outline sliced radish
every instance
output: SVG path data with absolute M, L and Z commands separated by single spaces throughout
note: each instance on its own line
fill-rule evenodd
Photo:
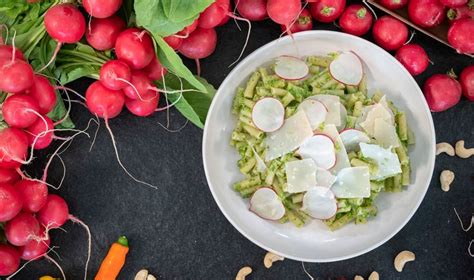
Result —
M 285 112 L 284 107 L 280 101 L 274 98 L 268 97 L 270 98 L 263 98 L 257 101 L 254 106 L 252 112 L 252 120 L 256 127 L 261 130 L 265 132 L 272 132 L 277 130 L 283 125 L 284 121 L 284 116 Z
M 355 129 L 347 129 L 343 131 L 340 134 L 341 139 L 347 152 L 355 151 L 359 150 L 359 144 L 362 143 L 369 143 L 370 139 L 367 134 L 359 130 Z
M 253 195 L 250 200 L 250 210 L 257 215 L 264 219 L 271 220 L 277 220 L 283 217 L 285 213 L 285 208 L 283 204 L 277 194 L 272 189 L 267 187 L 264 187 L 257 190 Z
M 328 219 L 335 215 L 337 211 L 337 201 L 333 192 L 329 188 L 317 186 L 312 188 L 306 192 L 303 198 L 303 205 L 302 210 L 309 214 L 312 217 L 316 219 Z
M 305 112 L 309 122 L 313 130 L 317 129 L 325 120 L 327 115 L 328 111 L 324 104 L 322 102 L 312 99 L 307 99 L 300 103 L 300 104 L 297 109 L 298 111 L 301 110 Z
M 358 56 L 352 52 L 343 52 L 336 57 L 329 65 L 329 70 L 332 77 L 336 80 L 344 84 L 356 86 L 360 83 L 363 77 L 363 71 L 362 64 Z
M 336 180 L 336 176 L 335 176 L 330 172 L 327 170 L 321 168 L 317 168 L 316 173 L 316 185 L 319 186 L 330 188 L 334 183 Z
M 346 126 L 347 122 L 347 111 L 345 107 L 341 102 L 340 105 L 340 125 L 336 126 L 337 130 L 340 131 L 344 130 Z
M 307 76 L 309 72 L 309 68 L 307 64 L 302 60 L 298 58 L 290 56 L 281 56 L 276 59 L 275 70 L 275 74 L 282 78 L 286 80 L 296 80 L 301 79 Z
M 333 124 L 336 126 L 340 126 L 341 124 L 341 113 L 340 111 L 341 105 L 339 96 L 331 95 L 314 95 L 307 98 L 312 100 L 316 100 L 324 104 L 328 111 L 325 121 L 325 124 Z
M 311 158 L 315 162 L 317 166 L 326 170 L 331 168 L 335 165 L 336 161 L 336 157 L 334 144 L 331 138 L 323 134 L 319 134 L 315 135 L 304 142 L 300 147 L 298 151 L 299 155 L 303 158 Z

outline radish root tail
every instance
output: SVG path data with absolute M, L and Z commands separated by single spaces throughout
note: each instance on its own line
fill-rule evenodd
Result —
M 228 13 L 229 16 L 235 20 L 240 20 L 246 22 L 248 25 L 248 30 L 245 42 L 243 47 L 240 53 L 238 58 L 232 63 L 228 66 L 229 68 L 236 64 L 241 58 L 243 55 L 248 44 L 249 38 L 250 38 L 251 30 L 252 26 L 250 21 L 249 20 L 235 15 L 231 13 Z
M 53 258 L 46 254 L 44 255 L 45 259 L 46 259 L 53 263 L 60 271 L 63 278 L 63 280 L 66 280 L 66 277 L 64 272 L 62 268 L 57 262 L 57 261 L 53 259 Z
M 80 224 L 86 231 L 86 232 L 88 236 L 88 246 L 87 257 L 86 261 L 85 268 L 84 280 L 87 280 L 87 277 L 88 267 L 91 255 L 91 246 L 92 248 L 91 240 L 92 236 L 89 228 L 83 221 L 72 215 L 69 215 L 69 219 L 74 223 Z
M 62 43 L 60 42 L 58 42 L 55 49 L 53 54 L 49 62 L 37 71 L 37 72 L 41 72 L 48 68 L 55 60 L 62 46 Z
M 54 248 L 56 247 L 52 246 L 54 247 L 49 248 L 49 250 L 45 253 L 38 256 L 26 262 L 18 269 L 13 273 L 6 278 L 6 280 L 10 280 L 11 279 L 28 265 L 28 264 L 41 258 L 44 257 L 46 258 L 47 254 L 52 251 L 54 252 Z M 64 279 L 66 279 L 65 277 Z

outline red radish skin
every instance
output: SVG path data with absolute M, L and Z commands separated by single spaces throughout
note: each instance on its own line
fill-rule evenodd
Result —
M 335 21 L 343 12 L 346 5 L 346 0 L 321 0 L 310 4 L 310 11 L 314 19 L 320 22 L 329 23 Z
M 267 0 L 237 0 L 236 3 L 236 7 L 238 12 L 242 17 L 252 21 L 261 21 L 267 18 L 268 17 L 267 10 L 266 5 L 267 7 Z
M 456 49 L 458 53 L 467 54 L 474 54 L 474 42 L 473 38 L 474 30 L 474 19 L 470 18 L 464 18 L 454 22 L 449 29 L 448 34 L 448 41 L 451 46 Z
M 124 88 L 123 91 L 126 96 L 131 99 L 135 99 L 146 100 L 153 98 L 156 94 L 157 89 L 152 84 L 152 80 L 148 76 L 148 74 L 143 71 L 133 71 L 131 77 L 130 82 L 134 87 L 129 85 Z
M 59 4 L 52 7 L 47 11 L 44 18 L 44 22 L 46 29 L 47 33 L 54 39 L 60 43 L 75 43 L 79 41 L 83 36 L 85 34 L 86 26 L 85 18 L 82 14 L 74 5 L 65 3 L 63 4 Z
M 39 212 L 38 211 L 37 217 L 41 225 L 43 225 L 47 230 L 61 227 L 69 218 L 69 209 L 67 204 L 64 199 L 57 195 L 49 194 L 47 198 L 47 202 Z
M 17 170 L 6 168 L 0 168 L 0 185 L 3 184 L 13 184 L 20 180 L 21 179 L 20 175 L 15 171 Z
M 18 248 L 19 253 L 21 259 L 26 261 L 33 260 L 37 260 L 42 256 L 46 254 L 49 248 L 50 244 L 50 239 L 47 233 L 43 234 L 47 236 L 42 236 L 37 240 L 32 240 L 23 246 Z M 44 232 L 44 228 L 40 231 Z
M 440 4 L 444 5 L 445 6 L 451 8 L 455 8 L 460 7 L 467 4 L 468 2 L 468 0 L 439 0 Z
M 222 1 L 216 1 L 209 6 L 203 11 L 199 17 L 198 23 L 198 27 L 207 29 L 211 29 L 216 27 L 228 20 L 228 13 L 231 5 L 228 5 Z
M 452 107 L 457 104 L 460 100 L 462 91 L 460 83 L 456 80 L 450 76 L 446 74 L 436 74 L 432 76 L 425 82 L 423 90 L 429 107 L 432 112 L 439 112 L 444 111 Z
M 146 117 L 151 115 L 155 112 L 158 107 L 159 99 L 159 94 L 156 94 L 155 96 L 149 99 L 145 100 L 134 99 L 126 98 L 125 104 L 128 110 L 134 115 L 141 117 Z
M 17 249 L 14 247 L 10 245 L 6 244 L 0 244 L 0 276 L 7 276 L 13 273 L 17 270 L 18 270 L 20 263 L 20 255 Z
M 38 118 L 33 124 L 25 129 L 25 132 L 27 132 L 29 146 L 33 146 L 34 149 L 39 150 L 47 148 L 51 144 L 53 140 L 54 135 L 53 128 L 54 130 L 54 125 L 51 119 L 46 116 L 42 116 L 42 118 Z
M 145 30 L 141 30 L 136 28 L 129 28 L 122 32 L 118 37 L 116 41 L 115 47 L 115 51 L 118 58 L 128 64 L 130 68 L 136 70 L 141 69 L 147 66 L 152 60 L 155 55 L 153 44 L 149 34 Z
M 0 187 L 0 222 L 7 222 L 13 218 L 21 211 L 23 203 L 20 193 L 11 185 L 7 184 L 2 184 Z
M 31 65 L 24 61 L 17 59 L 13 61 L 10 59 L 0 59 L 0 77 L 2 77 L 0 80 L 0 91 L 4 91 L 10 93 L 19 93 L 23 92 L 28 89 L 33 85 L 33 81 L 34 73 Z
M 456 20 L 464 18 L 470 18 L 474 19 L 474 8 L 470 9 L 468 5 L 456 8 L 452 8 L 448 10 L 447 15 L 448 19 L 450 24 L 454 23 Z
M 35 213 L 39 211 L 46 203 L 48 194 L 48 190 L 47 186 L 43 183 L 26 179 L 25 179 L 16 183 L 14 187 L 20 193 L 23 204 L 23 211 Z
M 122 31 L 126 28 L 126 24 L 120 17 L 116 15 L 108 18 L 92 18 L 90 25 L 90 29 L 87 30 L 86 35 L 86 39 L 89 44 L 95 49 L 101 51 L 112 49 L 115 45 L 117 38 Z
M 183 40 L 182 38 L 177 37 L 173 35 L 169 36 L 168 36 L 162 39 L 166 40 L 165 41 L 172 49 L 177 50 L 179 49 L 182 44 Z
M 167 69 L 161 64 L 156 56 L 155 56 L 149 65 L 143 69 L 148 75 L 148 76 L 152 81 L 156 81 L 161 80 L 163 76 L 167 74 Z
M 117 12 L 118 11 L 122 4 L 122 0 L 83 0 L 82 3 L 84 8 L 87 12 L 87 13 L 96 18 L 107 18 L 111 16 Z
M 111 90 L 103 86 L 99 80 L 90 85 L 86 92 L 86 102 L 87 106 L 91 113 L 95 114 L 100 117 L 106 119 L 110 119 L 115 117 L 119 115 L 123 108 L 125 100 L 123 92 L 119 91 Z
M 27 244 L 31 240 L 37 237 L 40 233 L 40 226 L 37 220 L 32 214 L 28 213 L 20 213 L 11 220 L 7 222 L 4 229 L 5 235 L 9 243 L 15 246 L 23 246 Z
M 281 25 L 290 26 L 292 22 L 296 19 L 302 8 L 300 0 L 267 0 L 267 12 L 269 17 L 275 22 Z
M 25 93 L 33 98 L 37 101 L 39 108 L 39 114 L 45 115 L 52 111 L 55 106 L 57 101 L 57 97 L 54 88 L 46 77 L 39 75 L 35 75 L 33 80 L 33 84 L 31 88 L 25 92 Z
M 459 80 L 460 83 L 462 88 L 462 92 L 465 97 L 470 101 L 474 101 L 474 65 L 467 66 L 469 67 L 464 68 L 460 75 Z
M 412 22 L 422 27 L 433 27 L 439 25 L 445 18 L 445 7 L 436 0 L 411 0 L 408 5 L 408 13 L 410 18 Z
M 370 29 L 372 25 L 373 19 L 372 15 L 365 6 L 358 4 L 354 4 L 347 7 L 344 11 L 339 19 L 339 24 L 341 28 L 344 32 L 358 36 L 361 36 L 367 33 Z
M 103 86 L 107 87 L 108 89 L 115 90 L 120 90 L 128 86 L 128 84 L 122 80 L 130 81 L 132 74 L 130 67 L 124 62 L 119 60 L 110 60 L 104 64 L 101 68 L 100 73 L 100 80 Z
M 196 19 L 193 23 L 188 26 L 187 26 L 182 30 L 179 32 L 178 33 L 179 36 L 187 36 L 193 32 L 198 26 L 198 19 Z
M 381 5 L 390 10 L 396 10 L 401 8 L 407 5 L 409 1 L 407 0 L 381 0 L 379 1 L 378 1 Z
M 386 50 L 396 50 L 400 48 L 407 41 L 408 37 L 408 29 L 406 25 L 400 21 L 390 16 L 384 16 L 376 20 L 372 31 L 375 42 L 380 46 Z
M 420 74 L 426 70 L 429 65 L 429 57 L 425 51 L 420 45 L 416 44 L 406 44 L 397 51 L 395 56 L 402 64 L 408 71 L 411 75 L 415 76 Z
M 6 59 L 7 60 L 11 60 L 13 52 L 13 46 L 9 45 L 4 45 L 0 44 L 0 60 Z M 25 58 L 23 54 L 19 49 L 15 48 L 15 59 L 24 60 L 25 60 Z
M 205 58 L 213 53 L 216 47 L 217 43 L 217 35 L 214 29 L 206 29 L 198 27 L 188 38 L 184 39 L 179 51 L 182 54 L 186 57 L 191 59 L 195 59 L 197 64 L 198 74 L 200 76 L 200 68 L 199 59 Z
M 36 100 L 30 96 L 23 94 L 17 94 L 11 96 L 7 98 L 2 107 L 2 111 L 5 122 L 11 127 L 22 128 L 26 128 L 32 125 L 38 118 L 39 107 Z
M 0 131 L 0 168 L 19 168 L 25 159 L 27 155 L 28 149 L 28 141 L 27 136 L 22 130 L 14 128 L 5 128 Z
M 289 34 L 303 31 L 312 30 L 313 24 L 311 15 L 308 9 L 303 9 L 298 17 L 298 19 L 291 25 Z M 286 32 L 288 26 L 282 25 L 281 24 L 281 28 L 282 32 Z

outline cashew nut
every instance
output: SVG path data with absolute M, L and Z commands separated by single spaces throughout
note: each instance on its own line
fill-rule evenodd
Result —
M 465 144 L 464 140 L 461 140 L 457 142 L 455 146 L 456 155 L 461 158 L 465 158 L 464 159 L 471 157 L 473 154 L 474 156 L 474 148 L 472 148 L 466 149 L 464 145 L 466 145 Z
M 284 257 L 278 255 L 271 252 L 267 252 L 264 258 L 264 265 L 267 269 L 268 268 L 272 267 L 273 262 L 278 261 L 283 261 L 284 259 Z
M 449 156 L 453 156 L 455 155 L 455 151 L 452 145 L 446 142 L 444 142 L 436 144 L 436 155 L 438 155 L 442 153 L 445 153 L 449 155 Z
M 362 276 L 358 275 L 357 274 L 354 278 L 354 280 L 364 280 L 364 278 Z
M 235 280 L 245 280 L 246 276 L 247 276 L 252 273 L 252 271 L 251 267 L 247 266 L 242 268 L 241 268 L 237 274 L 235 278 Z
M 402 251 L 395 257 L 394 261 L 394 265 L 395 269 L 399 272 L 403 272 L 402 271 L 404 267 L 405 263 L 416 260 L 415 259 L 415 255 L 413 252 L 409 251 Z
M 441 189 L 446 192 L 447 192 L 450 190 L 450 186 L 453 181 L 454 181 L 455 175 L 452 171 L 448 170 L 443 170 L 440 175 Z
M 379 275 L 377 271 L 373 271 L 369 276 L 368 280 L 379 280 Z
M 152 276 L 154 275 L 149 274 L 148 270 L 144 269 L 141 269 L 136 275 L 134 279 L 135 280 L 156 280 L 156 277 Z

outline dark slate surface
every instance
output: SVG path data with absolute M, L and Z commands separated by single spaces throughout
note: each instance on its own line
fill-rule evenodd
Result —
M 164 112 L 147 119 L 136 118 L 125 112 L 109 122 L 115 134 L 123 161 L 136 176 L 159 185 L 159 190 L 154 190 L 135 183 L 122 172 L 115 159 L 110 139 L 102 124 L 93 150 L 89 153 L 90 140 L 81 135 L 63 155 L 68 170 L 64 186 L 59 192 L 69 203 L 71 213 L 85 221 L 90 227 L 93 234 L 92 256 L 88 278 L 92 278 L 112 242 L 120 235 L 125 234 L 130 240 L 131 248 L 126 265 L 118 279 L 131 279 L 140 268 L 148 268 L 160 279 L 233 279 L 237 271 L 244 265 L 251 265 L 255 271 L 249 279 L 309 279 L 303 272 L 301 263 L 289 260 L 275 264 L 270 270 L 264 268 L 262 262 L 265 251 L 253 244 L 236 231 L 220 212 L 207 186 L 201 159 L 201 130 L 190 125 L 178 133 L 167 132 L 157 124 L 166 120 Z M 425 199 L 411 221 L 392 239 L 378 248 L 362 256 L 344 261 L 325 264 L 306 264 L 307 269 L 319 280 L 343 276 L 351 280 L 357 273 L 366 277 L 371 271 L 377 270 L 383 279 L 472 279 L 474 275 L 474 259 L 467 254 L 468 243 L 474 236 L 474 230 L 468 233 L 462 231 L 453 211 L 456 206 L 466 223 L 474 209 L 474 187 L 473 158 L 465 160 L 440 155 L 437 161 L 433 180 Z M 239 32 L 232 21 L 218 30 L 219 40 L 216 52 L 210 57 L 202 61 L 203 76 L 217 87 L 231 70 L 227 67 L 238 55 L 246 33 Z M 56 251 L 61 257 L 60 262 L 70 279 L 82 279 L 86 252 L 86 236 L 80 226 L 68 222 L 63 228 L 68 232 L 56 231 L 52 232 L 52 244 L 59 247 Z M 474 114 L 474 103 L 463 100 L 455 108 L 433 115 L 438 141 L 452 142 L 463 138 L 474 147 L 474 132 L 472 122 Z M 464 66 L 474 63 L 473 59 L 456 54 L 450 49 L 418 33 L 413 41 L 424 45 L 434 65 L 416 80 L 421 84 L 432 74 L 445 72 L 451 68 L 459 72 Z M 279 27 L 268 21 L 254 25 L 246 55 L 279 36 Z M 59 275 L 58 270 L 44 259 L 29 266 L 14 279 L 34 279 L 45 274 Z M 400 251 L 406 249 L 415 251 L 417 260 L 407 265 L 403 273 L 395 272 L 392 259 Z M 457 173 L 451 192 L 442 193 L 438 179 L 439 173 L 447 167 Z M 90 115 L 84 108 L 76 105 L 71 114 L 79 127 L 84 127 Z M 49 181 L 56 185 L 62 173 L 60 165 L 56 162 L 51 170 Z M 171 128 L 179 128 L 185 121 L 177 112 L 171 110 Z M 33 173 L 40 174 L 44 163 L 45 153 L 35 163 Z M 83 92 L 87 85 L 80 81 L 71 86 Z M 337 29 L 332 25 L 316 24 L 314 29 Z M 194 63 L 188 62 L 193 70 Z

